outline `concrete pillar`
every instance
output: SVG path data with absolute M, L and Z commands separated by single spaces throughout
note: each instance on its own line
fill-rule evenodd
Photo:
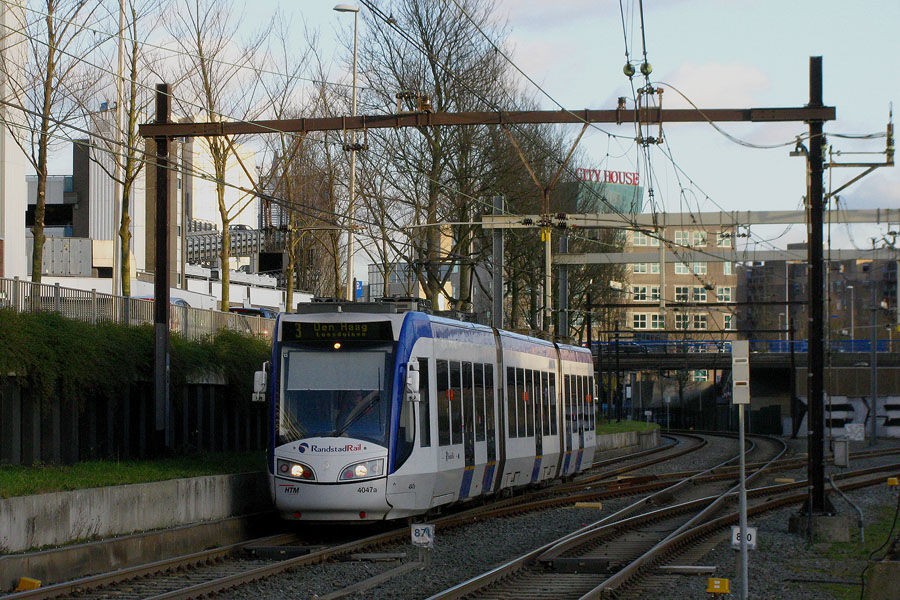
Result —
M 27 159 L 6 126 L 0 130 L 0 237 L 3 241 L 3 251 L 0 266 L 0 272 L 5 278 L 27 277 L 27 264 L 30 259 L 26 254 L 25 239 L 26 235 L 25 216 L 28 196 L 26 183 Z M 0 39 L 0 51 L 11 64 L 26 65 L 26 45 L 22 32 L 26 21 L 22 3 L 13 1 L 0 4 L 0 25 L 4 30 L 4 34 Z M 22 104 L 22 99 L 16 98 L 6 78 L 0 78 L 0 98 L 14 104 Z M 0 105 L 0 119 L 8 122 L 23 123 L 22 114 L 9 107 Z M 23 74 L 19 81 L 25 80 Z

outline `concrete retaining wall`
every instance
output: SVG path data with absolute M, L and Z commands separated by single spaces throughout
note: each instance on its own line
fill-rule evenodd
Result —
M 13 553 L 46 546 L 66 544 L 82 539 L 113 536 L 247 514 L 271 509 L 267 478 L 263 472 L 231 475 L 197 477 L 150 483 L 107 487 L 0 499 L 0 552 Z
M 655 428 L 648 430 L 624 432 L 611 434 L 597 435 L 597 448 L 595 454 L 595 460 L 601 460 L 657 447 L 660 442 L 660 428 Z

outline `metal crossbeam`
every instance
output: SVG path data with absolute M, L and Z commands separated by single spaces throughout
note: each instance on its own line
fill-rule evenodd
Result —
M 274 120 L 191 123 L 150 123 L 140 125 L 139 132 L 142 137 L 185 137 L 277 133 L 303 133 L 315 131 L 337 131 L 388 128 L 470 125 L 536 124 L 635 123 L 652 124 L 686 122 L 775 122 L 821 120 L 832 120 L 836 118 L 836 109 L 832 107 L 795 107 L 791 108 L 709 109 L 702 110 L 645 108 L 637 112 L 633 109 L 534 111 L 509 111 L 442 113 L 423 112 L 411 113 Z
M 665 263 L 716 262 L 790 261 L 807 262 L 807 249 L 787 250 L 771 250 L 761 251 L 749 249 L 739 250 L 719 248 L 712 248 L 707 250 L 694 250 L 686 249 L 676 252 L 666 251 L 665 256 Z M 660 261 L 660 254 L 657 250 L 646 252 L 622 253 L 575 253 L 557 254 L 552 262 L 557 265 L 607 264 L 656 263 Z M 848 260 L 861 260 L 897 258 L 900 250 L 880 248 L 875 251 L 871 250 L 844 249 L 832 250 L 826 260 L 837 262 Z
M 606 228 L 642 229 L 652 230 L 669 227 L 686 227 L 707 229 L 716 228 L 728 229 L 739 226 L 806 224 L 806 211 L 721 211 L 723 212 L 635 214 L 614 214 L 600 213 L 551 215 L 551 226 L 573 229 Z M 825 221 L 838 224 L 860 223 L 891 224 L 900 222 L 900 209 L 883 209 L 827 211 L 824 216 Z M 542 215 L 482 215 L 482 227 L 489 229 L 497 228 L 506 229 L 541 227 Z

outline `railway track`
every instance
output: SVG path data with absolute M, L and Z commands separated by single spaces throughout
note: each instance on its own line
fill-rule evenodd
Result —
M 289 569 L 340 559 L 351 554 L 381 548 L 405 541 L 408 537 L 408 529 L 403 528 L 353 541 L 319 548 L 298 556 L 310 542 L 297 535 L 289 534 L 257 539 L 108 573 L 99 574 L 7 596 L 6 600 L 33 600 L 65 597 L 98 600 L 108 598 L 152 598 L 157 599 L 194 598 L 215 593 L 235 586 L 271 576 Z M 690 434 L 667 436 L 673 443 L 661 447 L 599 462 L 584 479 L 560 486 L 559 491 L 552 487 L 499 500 L 486 506 L 479 506 L 432 521 L 441 529 L 449 529 L 486 518 L 518 514 L 568 502 L 563 496 L 594 485 L 595 478 L 608 478 L 633 470 L 637 470 L 699 450 L 708 444 L 707 437 Z M 286 559 L 257 560 L 252 552 L 264 548 L 269 556 L 278 556 L 277 547 L 285 548 Z M 618 464 L 629 463 L 614 469 L 603 469 L 603 465 Z
M 296 535 L 275 536 L 117 572 L 99 575 L 10 596 L 9 600 L 68 597 L 97 600 L 109 598 L 153 598 L 157 599 L 192 598 L 207 596 L 300 567 L 343 560 L 353 554 L 369 552 L 382 552 L 408 542 L 409 531 L 406 527 L 357 540 L 312 549 L 308 554 L 296 556 L 296 545 L 308 543 Z M 570 506 L 579 501 L 649 494 L 677 486 L 690 488 L 692 498 L 711 494 L 710 485 L 733 476 L 732 458 L 704 471 L 618 479 L 625 472 L 639 471 L 654 463 L 707 446 L 708 436 L 678 434 L 678 441 L 658 452 L 641 452 L 604 463 L 627 461 L 631 464 L 610 469 L 601 469 L 569 483 L 537 491 L 486 506 L 478 506 L 431 521 L 442 532 L 481 521 L 563 506 Z M 278 555 L 272 548 L 286 547 L 285 560 L 261 560 L 246 553 L 250 546 L 269 549 L 269 557 Z M 401 571 L 380 566 L 381 576 L 386 578 Z M 787 459 L 772 464 L 795 465 L 798 459 Z M 407 570 L 416 568 L 416 563 L 406 563 L 398 569 Z M 638 509 L 614 514 L 620 520 Z M 637 504 L 646 507 L 653 501 L 642 498 Z M 762 442 L 749 451 L 763 453 Z M 654 497 L 661 502 L 665 492 Z M 358 578 L 371 577 L 370 571 Z
M 724 502 L 736 502 L 736 492 L 731 490 L 725 493 L 687 501 L 616 521 L 609 520 L 545 546 L 480 576 L 433 596 L 428 600 L 516 598 L 548 598 L 588 600 L 598 598 L 640 598 L 652 592 L 658 592 L 675 583 L 675 578 L 660 567 L 665 563 L 675 566 L 692 565 L 719 541 L 717 533 L 738 521 L 738 512 L 724 509 Z M 749 505 L 748 512 L 751 516 L 802 502 L 807 494 L 805 479 L 791 483 L 756 487 L 748 490 Z M 834 478 L 842 480 L 841 489 L 848 490 L 883 483 L 886 474 L 900 471 L 900 462 L 840 474 Z M 706 518 L 695 518 L 685 522 L 683 515 L 705 506 Z M 716 502 L 721 502 L 719 510 L 708 510 Z

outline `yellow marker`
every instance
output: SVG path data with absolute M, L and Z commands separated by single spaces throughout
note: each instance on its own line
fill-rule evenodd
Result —
M 620 475 L 616 477 L 617 481 L 621 481 L 633 479 L 636 477 L 634 476 L 624 475 Z
M 776 483 L 794 483 L 796 479 L 790 478 L 775 478 L 774 481 Z
M 895 486 L 900 485 L 900 479 L 899 481 L 897 477 L 889 477 L 887 481 L 887 485 L 890 486 Z
M 729 581 L 728 579 L 718 578 L 709 578 L 706 592 L 712 594 L 730 594 Z
M 596 509 L 598 510 L 602 509 L 602 502 L 576 502 L 575 508 L 581 508 Z
M 28 591 L 38 589 L 41 585 L 41 581 L 32 578 L 26 577 L 20 577 L 18 585 L 13 592 L 17 592 Z

